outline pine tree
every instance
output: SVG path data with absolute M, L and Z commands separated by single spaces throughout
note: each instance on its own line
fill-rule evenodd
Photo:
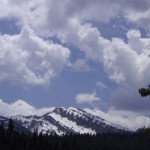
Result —
M 146 88 L 141 88 L 140 87 L 139 92 L 143 98 L 144 97 L 145 97 L 150 95 L 150 85 Z
M 3 144 L 5 140 L 5 131 L 4 126 L 2 121 L 0 124 L 0 144 Z
M 12 131 L 13 133 L 15 128 L 14 127 L 13 121 L 10 117 L 8 125 L 8 131 L 12 133 Z

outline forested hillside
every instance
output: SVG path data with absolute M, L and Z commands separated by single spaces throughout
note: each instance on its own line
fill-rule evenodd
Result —
M 0 150 L 149 150 L 150 148 L 150 139 L 149 134 L 146 134 L 146 128 L 143 132 L 136 134 L 101 134 L 91 135 L 87 134 L 81 135 L 77 134 L 73 135 L 73 134 L 61 136 L 53 135 L 43 135 L 41 134 L 37 135 L 36 133 L 30 134 L 19 133 L 15 127 L 14 129 L 13 123 L 11 119 L 6 130 L 1 122 L 0 127 Z

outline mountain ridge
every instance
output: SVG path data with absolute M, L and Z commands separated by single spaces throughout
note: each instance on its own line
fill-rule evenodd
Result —
M 106 133 L 119 133 L 132 132 L 132 131 L 128 129 L 113 123 L 104 119 L 99 116 L 93 115 L 90 113 L 84 110 L 72 107 L 67 108 L 61 107 L 55 107 L 55 108 L 48 112 L 42 115 L 35 115 L 25 116 L 19 115 L 10 117 L 15 121 L 15 122 L 27 129 L 31 132 L 37 132 L 38 134 L 42 133 L 43 134 L 55 134 L 60 135 L 73 133 L 74 134 L 87 134 Z

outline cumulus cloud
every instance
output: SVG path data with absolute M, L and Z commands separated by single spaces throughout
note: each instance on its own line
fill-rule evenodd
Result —
M 96 94 L 95 92 L 91 93 L 80 93 L 76 95 L 75 99 L 77 103 L 81 104 L 86 103 L 90 103 L 91 105 L 91 103 L 99 101 L 100 99 Z
M 88 65 L 86 61 L 83 59 L 77 59 L 76 61 L 72 66 L 73 69 L 78 72 L 86 72 L 91 71 L 91 69 Z
M 42 108 L 38 109 L 29 104 L 23 100 L 18 100 L 10 104 L 5 102 L 2 100 L 0 100 L 0 115 L 2 116 L 11 117 L 9 116 L 21 115 L 25 116 L 32 115 L 42 115 L 53 110 L 54 108 L 55 107 L 46 108 Z
M 129 30 L 127 34 L 128 40 L 126 44 L 122 39 L 120 39 L 116 38 L 112 39 L 111 44 L 104 49 L 104 65 L 105 69 L 109 76 L 109 78 L 117 82 L 119 86 L 119 87 L 112 95 L 113 103 L 117 108 L 135 110 L 136 107 L 137 109 L 138 110 L 143 109 L 143 111 L 147 110 L 148 112 L 149 108 L 146 106 L 150 106 L 147 102 L 142 101 L 139 94 L 138 93 L 138 88 L 143 87 L 147 87 L 147 85 L 150 81 L 149 78 L 150 74 L 149 69 L 150 71 L 150 61 L 149 57 L 150 49 L 149 43 L 150 44 L 149 38 L 142 38 L 140 32 L 136 30 Z
M 28 27 L 23 27 L 21 33 L 17 35 L 0 35 L 0 68 L 1 72 L 0 76 L 0 80 L 9 80 L 15 83 L 31 85 L 45 85 L 49 83 L 51 79 L 52 78 L 59 74 L 66 64 L 69 58 L 70 54 L 70 53 L 69 49 L 57 44 L 53 44 L 52 42 L 46 41 L 36 35 L 32 29 Z
M 12 0 L 6 0 L 0 2 L 0 6 L 1 6 L 0 10 L 1 14 L 0 13 L 0 18 L 15 18 L 22 24 L 29 24 L 36 28 L 36 29 L 40 29 L 39 32 L 45 34 L 48 32 L 44 32 L 49 30 L 51 33 L 55 33 L 56 30 L 62 31 L 63 29 L 67 27 L 69 23 L 71 18 L 77 18 L 81 23 L 86 22 L 93 22 L 91 21 L 103 22 L 108 23 L 110 20 L 115 19 L 121 17 L 125 19 L 128 21 L 133 22 L 145 28 L 149 28 L 149 14 L 150 2 L 146 0 L 117 0 L 113 1 L 107 0 L 96 0 L 92 1 L 88 0 L 80 0 L 72 1 L 74 0 L 67 1 L 69 0 L 64 0 L 63 2 L 59 0 L 29 0 L 24 1 Z M 124 6 L 124 9 L 122 9 L 122 6 Z
M 78 40 L 76 44 L 85 53 L 86 59 L 90 59 L 96 62 L 102 63 L 106 72 L 107 72 L 109 79 L 115 81 L 119 87 L 118 89 L 114 90 L 111 96 L 111 104 L 117 109 L 124 109 L 136 111 L 149 111 L 149 106 L 150 106 L 149 102 L 142 101 L 138 92 L 138 88 L 142 87 L 146 87 L 149 82 L 150 71 L 150 61 L 149 57 L 150 51 L 150 38 L 143 38 L 139 30 L 129 30 L 126 35 L 127 39 L 126 43 L 122 38 L 115 38 L 115 37 L 110 40 L 103 38 L 100 33 L 96 28 L 89 25 L 83 25 L 80 29 L 78 33 Z
M 21 33 L 15 36 L 5 35 L 0 35 L 0 42 L 1 46 L 0 51 L 0 67 L 1 71 L 0 78 L 2 80 L 9 80 L 16 82 L 37 85 L 41 85 L 47 83 L 61 71 L 65 65 L 69 57 L 70 53 L 68 49 L 56 44 L 43 40 L 42 38 L 55 36 L 60 39 L 61 42 L 73 45 L 84 52 L 85 60 L 77 60 L 74 65 L 74 69 L 79 70 L 83 68 L 88 70 L 88 66 L 84 61 L 93 60 L 94 62 L 103 64 L 104 69 L 107 73 L 109 78 L 117 83 L 119 87 L 112 95 L 112 103 L 116 108 L 127 109 L 138 109 L 142 106 L 142 110 L 148 109 L 147 102 L 141 102 L 137 91 L 140 86 L 145 86 L 149 83 L 150 69 L 150 61 L 149 57 L 150 51 L 150 38 L 142 38 L 140 31 L 136 30 L 129 30 L 127 33 L 127 40 L 125 41 L 120 38 L 113 38 L 109 40 L 103 37 L 97 27 L 93 25 L 93 21 L 97 23 L 102 22 L 108 23 L 112 20 L 118 19 L 124 19 L 127 23 L 132 22 L 136 25 L 148 29 L 150 20 L 149 16 L 150 10 L 150 2 L 146 0 L 116 0 L 115 2 L 110 0 L 96 0 L 92 1 L 88 0 L 80 0 L 72 1 L 64 0 L 63 2 L 60 0 L 33 0 L 29 1 L 8 0 L 0 2 L 0 19 L 8 18 L 11 19 L 15 19 L 20 26 L 28 25 L 31 30 L 22 29 Z M 123 5 L 125 9 L 121 9 Z
M 150 61 L 149 57 L 150 49 L 149 43 L 150 45 L 150 39 L 148 38 L 142 38 L 139 30 L 129 30 L 127 33 L 127 42 L 120 38 L 112 38 L 112 40 L 109 40 L 102 37 L 99 31 L 94 27 L 89 26 L 91 25 L 83 25 L 80 29 L 78 33 L 78 40 L 76 44 L 85 54 L 87 59 L 91 59 L 94 61 L 102 63 L 104 66 L 105 71 L 108 73 L 110 79 L 116 81 L 116 83 L 120 85 L 124 85 L 129 84 L 136 88 L 141 86 L 142 85 L 146 85 L 149 80 L 149 78 L 150 72 L 148 71 L 150 66 Z

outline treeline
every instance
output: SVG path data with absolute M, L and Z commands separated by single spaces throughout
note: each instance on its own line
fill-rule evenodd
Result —
M 36 133 L 30 134 L 20 133 L 14 128 L 12 120 L 10 120 L 7 128 L 6 130 L 1 122 L 0 127 L 0 150 L 150 150 L 150 139 L 149 134 L 145 135 L 146 131 L 146 129 L 144 129 L 144 134 L 142 134 L 143 132 L 139 134 L 107 134 L 87 135 L 89 134 L 81 135 L 71 135 L 73 134 L 61 136 L 53 135 L 43 135 L 41 134 L 37 135 Z

